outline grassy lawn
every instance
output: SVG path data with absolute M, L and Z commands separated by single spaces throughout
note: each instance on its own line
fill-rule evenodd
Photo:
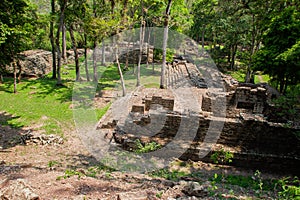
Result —
M 17 94 L 12 93 L 13 89 L 13 78 L 6 78 L 4 84 L 0 85 L 0 110 L 12 115 L 14 117 L 5 121 L 0 121 L 1 125 L 9 125 L 12 127 L 19 128 L 28 126 L 32 126 L 39 130 L 43 130 L 48 134 L 57 134 L 62 135 L 64 130 L 72 129 L 73 125 L 72 112 L 70 108 L 73 82 L 73 68 L 67 67 L 62 69 L 62 77 L 64 86 L 60 87 L 56 87 L 56 80 L 50 80 L 51 74 L 43 78 L 35 79 L 22 79 L 20 83 L 17 86 Z
M 244 82 L 245 80 L 246 72 L 245 74 L 244 70 L 239 70 L 237 71 L 228 71 L 228 75 L 229 74 L 235 79 L 240 82 Z
M 258 73 L 258 74 L 254 76 L 254 83 L 257 83 L 255 84 L 260 83 L 267 83 L 271 80 L 270 79 L 269 75 L 265 74 Z
M 56 80 L 52 80 L 50 74 L 43 78 L 33 79 L 21 79 L 21 82 L 17 84 L 17 94 L 12 93 L 13 89 L 13 78 L 5 78 L 4 83 L 0 85 L 0 116 L 2 111 L 7 115 L 13 116 L 5 120 L 0 118 L 0 124 L 4 125 L 8 125 L 15 128 L 29 127 L 29 126 L 42 131 L 48 134 L 56 134 L 63 135 L 63 132 L 74 128 L 73 112 L 71 108 L 72 100 L 72 93 L 75 76 L 74 65 L 67 65 L 62 67 L 62 73 L 63 87 L 56 86 Z M 116 65 L 106 67 L 100 66 L 99 69 L 101 75 L 98 86 L 98 90 L 108 90 L 115 89 L 118 85 L 120 81 L 119 75 Z M 155 73 L 152 72 L 152 65 L 147 68 L 144 66 L 141 67 L 141 84 L 147 87 L 159 87 L 159 73 L 160 67 L 158 64 L 155 68 Z M 135 87 L 136 83 L 136 76 L 131 68 L 123 74 L 128 90 Z M 96 113 L 98 118 L 102 117 L 110 106 L 107 106 L 101 109 L 96 109 Z

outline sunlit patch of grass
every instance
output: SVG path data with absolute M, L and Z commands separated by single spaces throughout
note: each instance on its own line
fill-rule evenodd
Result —
M 27 127 L 31 126 L 48 134 L 57 134 L 62 135 L 64 130 L 72 129 L 73 125 L 73 121 L 72 110 L 70 109 L 72 93 L 73 81 L 75 77 L 74 67 L 70 66 L 62 66 L 62 78 L 63 86 L 56 86 L 56 80 L 51 79 L 51 73 L 44 77 L 35 79 L 22 78 L 20 83 L 17 84 L 17 93 L 13 95 L 13 78 L 5 78 L 4 83 L 0 85 L 0 111 L 4 111 L 14 116 L 18 116 L 1 123 L 13 127 Z
M 244 82 L 245 81 L 246 73 L 244 70 L 238 70 L 236 71 L 229 71 L 228 73 L 235 79 L 240 82 Z

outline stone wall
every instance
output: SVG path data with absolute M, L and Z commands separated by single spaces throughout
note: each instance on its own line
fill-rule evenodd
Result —
M 174 97 L 160 96 L 152 95 L 144 98 L 141 104 L 135 103 L 132 107 L 131 118 L 125 123 L 124 127 L 117 127 L 114 135 L 116 141 L 122 144 L 125 149 L 133 150 L 134 146 L 134 139 L 140 139 L 144 144 L 153 141 L 165 145 L 171 142 L 178 133 L 179 130 L 188 133 L 196 129 L 197 133 L 190 146 L 180 159 L 186 160 L 190 159 L 196 161 L 200 160 L 208 162 L 214 162 L 209 158 L 214 152 L 229 151 L 234 155 L 232 165 L 249 168 L 270 171 L 277 171 L 284 170 L 288 173 L 299 174 L 297 166 L 300 166 L 300 141 L 296 134 L 299 129 L 290 127 L 286 124 L 273 123 L 267 120 L 267 112 L 271 112 L 269 102 L 276 94 L 269 86 L 262 84 L 245 84 L 236 82 L 235 80 L 224 75 L 224 80 L 226 91 L 226 117 L 224 125 L 218 141 L 214 144 L 210 153 L 203 158 L 199 158 L 200 148 L 212 123 L 218 120 L 214 115 L 212 105 L 217 104 L 216 100 L 217 96 L 208 92 L 205 88 L 198 86 L 195 83 L 205 84 L 198 76 L 196 69 L 184 64 L 189 78 L 193 84 L 194 89 L 198 91 L 194 95 L 200 95 L 202 112 L 194 113 L 193 120 L 199 120 L 198 123 L 193 123 L 189 126 L 187 118 L 191 118 L 191 114 L 187 116 L 174 111 Z M 170 72 L 175 73 L 182 67 L 182 62 L 173 67 L 174 71 L 170 70 Z M 159 105 L 165 109 L 159 111 L 159 107 L 153 105 Z M 199 124 L 198 127 L 192 127 L 193 124 Z M 173 74 L 168 74 L 170 79 Z M 177 81 L 177 85 L 181 83 Z
M 174 107 L 174 99 L 172 98 L 165 98 L 158 96 L 152 96 L 152 98 L 148 97 L 149 98 L 145 98 L 145 110 L 148 111 L 150 110 L 151 106 L 156 105 L 160 105 L 167 110 L 172 111 L 173 111 Z
M 234 158 L 231 164 L 240 167 L 251 167 L 256 169 L 277 171 L 281 168 L 291 173 L 297 173 L 297 168 L 300 164 L 300 141 L 295 134 L 299 130 L 287 127 L 283 124 L 268 122 L 265 118 L 263 114 L 265 102 L 268 97 L 264 88 L 256 87 L 237 86 L 234 91 L 227 92 L 227 116 L 220 137 L 210 153 L 205 158 L 199 158 L 200 146 L 203 142 L 212 120 L 217 120 L 211 116 L 211 104 L 213 100 L 207 92 L 202 99 L 202 107 L 203 113 L 198 113 L 199 125 L 197 128 L 197 133 L 190 148 L 179 158 L 185 160 L 190 159 L 196 161 L 200 160 L 208 162 L 212 162 L 210 155 L 223 149 L 227 149 L 234 154 Z M 116 131 L 115 136 L 125 147 L 130 145 L 130 149 L 134 148 L 134 140 L 139 139 L 145 143 L 152 141 L 165 145 L 172 141 L 181 127 L 184 116 L 179 113 L 173 111 L 174 99 L 170 98 L 164 98 L 160 96 L 145 97 L 142 111 L 133 105 L 132 109 L 139 113 L 140 117 L 131 122 L 125 123 L 126 131 L 120 133 Z M 158 104 L 169 110 L 167 113 L 156 112 L 149 115 L 148 114 L 154 104 Z M 150 124 L 150 129 L 143 133 L 138 126 L 146 126 Z M 151 127 L 158 127 L 163 126 L 158 130 L 151 130 Z M 193 127 L 186 127 L 188 131 Z M 242 107 L 238 102 L 243 102 Z

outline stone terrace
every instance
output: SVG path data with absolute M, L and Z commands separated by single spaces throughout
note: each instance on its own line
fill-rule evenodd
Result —
M 295 135 L 296 129 L 287 127 L 283 124 L 279 124 L 268 122 L 265 113 L 269 110 L 268 102 L 270 99 L 269 89 L 263 85 L 246 84 L 240 84 L 236 81 L 224 75 L 223 78 L 226 90 L 226 117 L 223 129 L 217 142 L 212 148 L 211 152 L 203 158 L 199 157 L 201 150 L 201 146 L 210 127 L 211 122 L 221 120 L 214 117 L 211 106 L 215 100 L 208 92 L 206 83 L 202 78 L 196 66 L 185 61 L 176 61 L 167 65 L 167 83 L 168 89 L 140 88 L 133 92 L 129 101 L 128 111 L 129 117 L 121 127 L 118 123 L 108 111 L 107 117 L 102 119 L 99 124 L 99 129 L 106 129 L 110 130 L 110 140 L 120 144 L 123 148 L 130 151 L 136 149 L 134 140 L 138 139 L 145 143 L 152 141 L 165 145 L 170 143 L 181 128 L 187 132 L 196 129 L 196 135 L 188 149 L 180 158 L 184 160 L 190 159 L 195 161 L 200 160 L 208 162 L 212 162 L 210 157 L 213 153 L 228 151 L 234 155 L 232 165 L 243 167 L 250 167 L 254 169 L 279 171 L 284 170 L 293 173 L 298 173 L 300 145 L 299 139 Z M 193 116 L 192 120 L 197 120 L 197 127 L 183 127 L 182 120 L 189 116 Z M 192 91 L 193 98 L 189 97 L 188 89 Z M 189 114 L 186 113 L 193 104 L 198 107 L 192 107 Z

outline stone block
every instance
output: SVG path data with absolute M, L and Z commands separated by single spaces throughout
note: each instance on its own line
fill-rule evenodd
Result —
M 144 114 L 145 109 L 144 105 L 133 105 L 131 111 L 131 112 L 135 112 L 139 113 Z

